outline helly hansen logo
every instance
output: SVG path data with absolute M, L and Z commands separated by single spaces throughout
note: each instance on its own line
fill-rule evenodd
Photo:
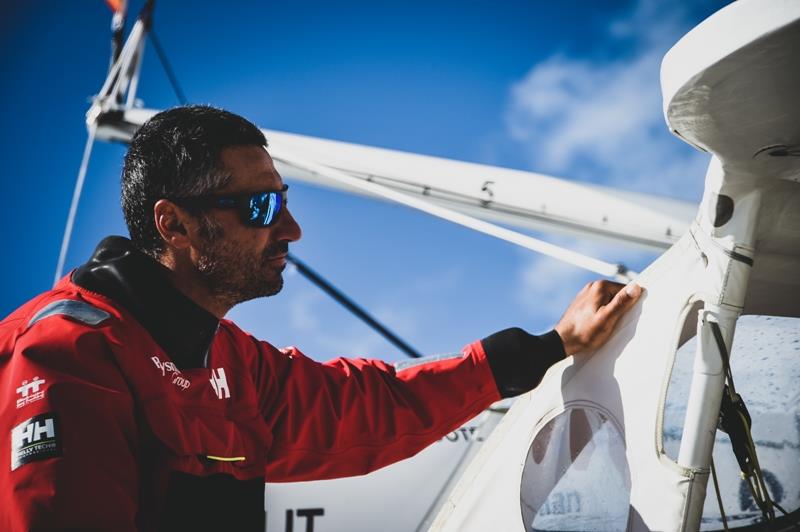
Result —
M 15 470 L 22 465 L 32 461 L 61 456 L 61 443 L 59 438 L 57 418 L 54 413 L 47 413 L 30 418 L 13 428 L 11 432 L 12 443 L 11 448 L 11 471 Z
M 211 375 L 210 382 L 216 394 L 219 399 L 230 398 L 230 393 L 225 373 L 224 368 L 218 368 L 211 371 Z
M 39 388 L 47 381 L 36 376 L 31 381 L 23 380 L 20 386 L 15 390 L 19 396 L 16 401 L 16 408 L 21 408 L 26 405 L 30 404 L 44 398 L 45 391 Z

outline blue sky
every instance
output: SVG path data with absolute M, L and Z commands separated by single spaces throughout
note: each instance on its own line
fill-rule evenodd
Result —
M 156 6 L 155 29 L 191 102 L 212 104 L 240 113 L 265 128 L 546 173 L 555 176 L 698 201 L 707 158 L 670 136 L 663 123 L 657 70 L 664 52 L 685 32 L 727 2 L 706 0 L 677 5 L 669 1 L 637 0 L 622 2 L 360 2 L 161 2 Z M 444 352 L 508 326 L 521 326 L 535 332 L 550 329 L 574 294 L 593 275 L 401 207 L 293 183 L 291 206 L 305 233 L 293 251 L 424 353 Z M 28 2 L 7 6 L 0 24 L 3 177 L 0 216 L 3 250 L 0 314 L 4 315 L 51 284 L 86 134 L 84 120 L 89 98 L 100 89 L 108 63 L 110 13 L 103 2 L 62 2 L 50 9 Z M 277 345 L 296 345 L 317 359 L 343 355 L 400 359 L 401 355 L 297 274 L 287 271 L 285 289 L 279 296 L 239 306 L 229 315 L 248 330 Z M 117 200 L 123 146 L 96 144 L 66 266 L 82 264 L 100 238 L 108 234 L 126 234 Z M 163 108 L 178 104 L 151 47 L 145 58 L 139 96 L 147 107 Z M 642 268 L 654 254 L 556 236 L 554 240 L 600 257 Z

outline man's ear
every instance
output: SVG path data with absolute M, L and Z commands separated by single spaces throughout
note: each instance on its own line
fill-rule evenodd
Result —
M 153 212 L 156 229 L 167 244 L 172 247 L 178 249 L 183 249 L 190 247 L 191 243 L 189 235 L 189 227 L 193 224 L 194 220 L 187 212 L 170 201 L 165 199 L 160 199 L 155 203 Z

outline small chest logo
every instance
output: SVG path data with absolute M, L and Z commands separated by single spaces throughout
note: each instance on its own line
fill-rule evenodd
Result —
M 230 398 L 230 393 L 224 368 L 218 368 L 216 369 L 212 369 L 211 374 L 210 382 L 216 394 L 219 399 Z
M 48 413 L 33 417 L 23 422 L 12 429 L 11 434 L 12 443 L 11 448 L 11 470 L 14 471 L 22 465 L 32 461 L 61 456 L 61 443 L 59 438 L 57 418 L 55 413 Z
M 47 381 L 36 376 L 31 381 L 23 380 L 20 387 L 15 390 L 19 396 L 16 401 L 16 408 L 18 409 L 44 398 L 45 392 L 39 388 Z
M 188 378 L 184 377 L 182 373 L 172 361 L 162 361 L 158 355 L 153 355 L 151 360 L 164 377 L 168 377 L 174 385 L 183 390 L 185 390 L 191 386 L 191 382 Z

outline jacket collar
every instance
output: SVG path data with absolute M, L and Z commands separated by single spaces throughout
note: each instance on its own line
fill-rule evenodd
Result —
M 111 235 L 100 242 L 89 261 L 75 270 L 71 278 L 74 283 L 81 287 L 101 294 L 113 300 L 132 314 L 181 369 L 204 367 L 208 350 L 220 323 L 215 316 L 196 304 L 173 286 L 163 265 L 136 249 L 129 239 Z

